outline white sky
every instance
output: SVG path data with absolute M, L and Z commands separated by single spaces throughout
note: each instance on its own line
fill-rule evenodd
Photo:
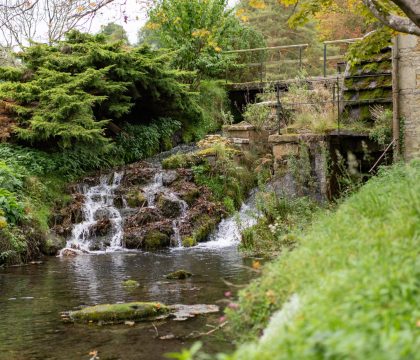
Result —
M 143 26 L 147 19 L 145 9 L 135 0 L 126 0 L 125 5 L 121 6 L 119 4 L 113 5 L 101 10 L 96 16 L 92 23 L 90 31 L 94 33 L 99 32 L 101 25 L 105 25 L 110 22 L 114 22 L 124 27 L 128 35 L 130 43 L 137 43 L 137 31 Z M 232 6 L 239 0 L 229 0 L 229 5 Z M 127 16 L 127 22 L 124 21 L 124 16 Z

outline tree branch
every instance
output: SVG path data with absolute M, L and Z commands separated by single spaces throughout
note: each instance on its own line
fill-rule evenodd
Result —
M 418 0 L 390 0 L 394 3 L 406 14 L 408 18 L 412 20 L 417 26 L 418 27 L 420 27 L 420 1 Z
M 420 36 L 420 27 L 415 24 L 411 19 L 404 17 L 388 13 L 383 10 L 376 0 L 362 0 L 365 5 L 377 19 L 387 26 L 397 31 L 401 32 Z

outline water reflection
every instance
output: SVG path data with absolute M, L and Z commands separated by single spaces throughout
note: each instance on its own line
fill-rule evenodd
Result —
M 66 325 L 61 323 L 59 313 L 83 305 L 124 301 L 159 301 L 169 304 L 181 303 L 186 304 L 204 303 L 211 304 L 222 298 L 227 287 L 221 278 L 243 284 L 252 275 L 241 267 L 244 261 L 234 246 L 216 249 L 188 249 L 181 251 L 167 251 L 158 253 L 130 252 L 96 255 L 84 255 L 72 258 L 51 258 L 42 265 L 0 270 L 0 359 L 88 359 L 87 355 L 90 350 L 97 349 L 102 358 L 129 359 L 161 359 L 164 352 L 178 350 L 187 344 L 179 340 L 164 341 L 157 339 L 155 330 L 151 324 L 138 325 L 132 328 L 126 326 L 104 327 L 96 327 L 80 325 Z M 217 319 L 220 315 L 197 318 L 183 323 L 171 321 L 155 324 L 161 336 L 171 333 L 185 335 L 195 330 L 204 331 L 208 322 L 217 323 Z M 165 273 L 182 268 L 189 271 L 195 276 L 184 281 L 169 281 L 164 278 Z M 122 281 L 128 278 L 136 279 L 140 284 L 138 288 L 128 291 L 122 286 Z M 228 345 L 219 339 L 210 337 L 207 341 L 209 347 L 218 350 Z

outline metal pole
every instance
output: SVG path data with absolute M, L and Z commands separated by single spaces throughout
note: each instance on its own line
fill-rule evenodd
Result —
M 302 47 L 300 47 L 299 50 L 299 66 L 301 72 L 302 70 Z
M 338 134 L 340 134 L 340 115 L 341 117 L 340 110 L 340 92 L 339 77 L 337 77 L 337 107 L 338 111 L 337 126 Z
M 400 134 L 399 111 L 399 97 L 398 74 L 398 62 L 399 58 L 398 53 L 398 35 L 396 35 L 393 40 L 392 55 L 392 84 L 393 116 L 393 123 L 392 128 L 393 132 L 394 154 L 394 161 L 399 160 L 400 154 Z
M 324 43 L 324 64 L 323 68 L 324 68 L 323 72 L 324 74 L 324 78 L 326 77 L 327 71 L 327 45 L 328 44 Z
M 281 131 L 281 109 L 280 94 L 280 90 L 278 82 L 276 85 L 276 90 L 277 104 L 276 108 L 277 112 L 278 126 L 278 132 L 280 135 Z

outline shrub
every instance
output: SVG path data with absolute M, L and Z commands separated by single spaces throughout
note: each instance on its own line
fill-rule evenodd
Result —
M 22 220 L 25 214 L 23 206 L 16 198 L 14 194 L 7 190 L 0 187 L 0 209 L 4 215 L 8 223 L 15 224 Z

